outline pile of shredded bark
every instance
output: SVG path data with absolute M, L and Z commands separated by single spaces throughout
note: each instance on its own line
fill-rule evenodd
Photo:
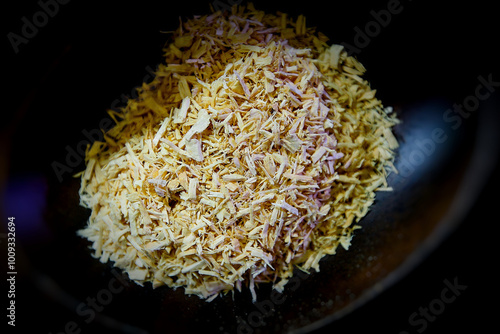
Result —
M 77 233 L 91 241 L 96 256 L 102 262 L 111 261 L 139 285 L 149 281 L 154 286 L 184 287 L 186 293 L 211 300 L 221 293 L 248 286 L 255 300 L 255 283 L 272 282 L 275 289 L 282 291 L 296 265 L 307 272 L 312 268 L 319 271 L 319 260 L 328 254 L 334 254 L 339 244 L 347 249 L 357 222 L 366 214 L 374 201 L 376 190 L 391 190 L 386 181 L 398 144 L 390 129 L 397 121 L 375 96 L 375 92 L 362 77 L 366 69 L 339 45 L 328 45 L 326 36 L 307 26 L 303 16 L 293 19 L 282 13 L 272 15 L 249 6 L 233 8 L 232 13 L 215 13 L 190 19 L 180 25 L 165 48 L 165 61 L 158 66 L 154 80 L 138 89 L 138 98 L 130 100 L 120 113 L 109 111 L 117 125 L 105 135 L 105 142 L 95 142 L 86 153 L 86 171 L 81 173 L 80 204 L 92 210 L 88 225 Z

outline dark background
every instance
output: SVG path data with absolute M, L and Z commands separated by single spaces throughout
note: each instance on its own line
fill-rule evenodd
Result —
M 75 147 L 74 129 L 89 129 L 99 127 L 94 118 L 85 116 L 104 112 L 122 94 L 131 95 L 131 89 L 139 85 L 148 74 L 147 66 L 154 68 L 161 60 L 161 48 L 169 36 L 158 32 L 177 29 L 179 18 L 208 12 L 208 1 L 165 2 L 161 4 L 147 1 L 125 3 L 74 1 L 59 6 L 57 11 L 16 54 L 6 35 L 11 32 L 21 34 L 22 17 L 30 18 L 41 9 L 36 1 L 7 2 L 2 9 L 4 59 L 2 63 L 4 84 L 2 101 L 0 187 L 8 190 L 11 183 L 24 175 L 32 175 L 34 180 L 39 171 L 51 173 L 51 162 L 64 159 L 64 145 Z M 498 66 L 498 28 L 495 3 L 483 1 L 457 2 L 414 1 L 400 1 L 403 11 L 392 16 L 390 24 L 382 29 L 357 56 L 368 70 L 367 77 L 375 88 L 380 87 L 379 96 L 387 105 L 411 103 L 435 97 L 442 97 L 460 104 L 465 97 L 474 93 L 478 76 L 493 75 L 493 80 L 500 81 Z M 498 297 L 497 278 L 494 271 L 498 265 L 497 253 L 498 191 L 500 184 L 497 168 L 476 204 L 457 229 L 420 265 L 407 276 L 366 305 L 323 329 L 317 333 L 361 333 L 372 331 L 387 333 L 417 332 L 408 322 L 408 316 L 441 295 L 445 278 L 451 281 L 455 278 L 468 288 L 426 329 L 424 333 L 448 333 L 471 327 L 476 333 L 495 329 Z M 316 26 L 336 43 L 354 44 L 355 27 L 364 28 L 373 18 L 369 12 L 387 8 L 388 1 L 357 2 L 281 1 L 254 1 L 257 8 L 286 11 L 292 15 L 303 14 L 308 18 L 308 26 Z M 35 325 L 39 332 L 60 331 L 65 319 L 71 319 L 72 313 L 46 297 L 19 276 L 16 301 L 20 306 L 17 317 L 19 325 Z M 2 221 L 12 214 L 22 215 L 22 208 L 36 205 L 28 200 L 15 208 L 6 206 L 12 193 L 3 193 Z M 36 245 L 36 236 L 25 233 L 18 242 Z M 48 108 L 41 110 L 29 109 L 33 101 Z M 43 129 L 50 122 L 59 124 L 56 131 Z M 10 150 L 11 144 L 20 142 L 25 149 Z M 98 325 L 94 324 L 88 329 L 98 333 Z M 122 79 L 124 71 L 131 74 L 127 80 Z

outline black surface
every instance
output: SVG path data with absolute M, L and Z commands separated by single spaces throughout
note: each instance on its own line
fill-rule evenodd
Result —
M 4 61 L 8 84 L 4 94 L 5 108 L 2 112 L 2 160 L 10 165 L 8 174 L 2 174 L 0 180 L 17 180 L 42 171 L 54 177 L 51 162 L 65 159 L 65 146 L 75 147 L 82 138 L 81 130 L 96 128 L 101 117 L 94 116 L 110 106 L 123 94 L 132 95 L 131 88 L 139 85 L 161 59 L 159 52 L 166 36 L 157 31 L 176 28 L 179 16 L 206 12 L 207 2 L 195 2 L 159 5 L 152 2 L 142 2 L 132 5 L 118 4 L 105 7 L 101 4 L 73 2 L 59 6 L 59 10 L 16 55 L 6 37 L 4 43 L 8 61 Z M 428 1 L 400 1 L 403 8 L 357 56 L 368 69 L 368 76 L 375 88 L 381 87 L 379 97 L 388 104 L 407 106 L 437 97 L 444 99 L 444 111 L 473 93 L 478 84 L 478 76 L 490 76 L 500 82 L 500 74 L 497 70 L 496 34 L 498 27 L 494 20 L 495 8 L 480 2 L 466 3 L 434 4 Z M 316 332 L 321 333 L 361 333 L 369 330 L 386 333 L 415 332 L 421 327 L 411 325 L 408 320 L 411 314 L 439 298 L 446 281 L 456 279 L 468 288 L 425 329 L 425 333 L 453 332 L 472 325 L 480 333 L 495 325 L 495 310 L 488 303 L 497 300 L 498 294 L 495 282 L 496 251 L 498 191 L 499 180 L 497 167 L 485 190 L 462 224 L 420 265 L 392 287 L 359 309 Z M 326 11 L 327 3 L 309 2 L 255 2 L 257 7 L 284 10 L 292 14 L 305 13 L 310 25 L 316 25 L 336 42 L 354 43 L 355 27 L 362 28 L 373 19 L 369 11 L 387 7 L 388 1 L 339 4 Z M 103 326 L 96 320 L 87 325 L 70 310 L 40 292 L 27 276 L 19 275 L 17 283 L 17 329 L 30 328 L 46 333 L 59 333 L 69 321 L 75 320 L 84 332 L 94 333 L 103 332 Z M 38 3 L 32 1 L 13 5 L 3 12 L 5 25 L 4 35 L 20 31 L 23 15 L 28 17 L 41 9 Z M 44 243 L 44 272 L 55 272 L 68 265 L 59 260 L 64 249 L 52 249 Z M 23 234 L 24 244 L 34 254 L 37 249 L 37 235 Z M 86 271 L 98 265 L 89 257 L 76 258 Z M 12 192 L 4 194 L 2 220 L 13 212 L 14 208 L 5 205 Z M 88 282 L 91 291 L 98 292 L 102 285 L 98 282 Z M 108 313 L 119 312 L 119 302 L 109 304 Z M 44 108 L 35 110 L 28 108 L 32 100 Z M 18 264 L 27 264 L 18 252 Z M 8 148 L 13 142 L 18 149 L 9 152 Z M 42 238 L 47 231 L 41 229 L 36 232 Z M 79 272 L 67 273 L 76 280 Z M 338 20 L 331 14 L 339 12 Z M 70 288 L 72 281 L 63 282 Z M 488 104 L 496 105 L 492 97 Z M 82 298 L 88 297 L 82 288 Z M 34 205 L 29 200 L 23 205 Z M 304 304 L 304 313 L 310 312 Z

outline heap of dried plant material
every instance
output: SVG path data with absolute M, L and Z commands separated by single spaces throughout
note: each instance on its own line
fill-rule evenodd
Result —
M 232 13 L 216 13 L 187 20 L 173 34 L 172 40 L 165 48 L 165 63 L 158 65 L 154 80 L 142 86 L 136 99 L 131 99 L 121 113 L 111 113 L 118 124 L 105 135 L 106 142 L 93 144 L 86 154 L 87 168 L 81 175 L 81 204 L 92 210 L 88 225 L 78 233 L 91 241 L 96 256 L 103 262 L 112 261 L 140 285 L 150 281 L 153 286 L 185 287 L 185 292 L 211 300 L 221 293 L 248 286 L 255 300 L 255 284 L 271 281 L 275 289 L 282 291 L 295 265 L 306 271 L 312 269 L 319 270 L 319 260 L 327 254 L 334 254 L 338 246 L 348 247 L 357 222 L 366 214 L 374 200 L 376 190 L 390 190 L 386 182 L 397 143 L 390 129 L 397 121 L 375 96 L 375 92 L 362 77 L 365 69 L 355 58 L 348 56 L 341 45 L 327 45 L 325 36 L 306 26 L 304 16 L 293 19 L 284 14 L 270 15 L 249 6 L 233 8 Z

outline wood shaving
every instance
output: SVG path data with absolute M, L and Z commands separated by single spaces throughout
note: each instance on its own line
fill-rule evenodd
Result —
M 391 129 L 398 121 L 389 108 L 384 108 L 367 81 L 362 78 L 365 68 L 339 45 L 328 45 L 326 37 L 307 26 L 304 15 L 294 19 L 282 13 L 270 14 L 257 10 L 250 5 L 233 7 L 231 12 L 200 16 L 184 21 L 164 48 L 165 62 L 158 65 L 154 80 L 138 89 L 138 97 L 130 100 L 120 113 L 114 113 L 115 127 L 106 133 L 106 143 L 95 142 L 86 154 L 87 169 L 81 175 L 80 204 L 91 210 L 88 225 L 77 233 L 90 241 L 97 257 L 103 262 L 111 261 L 140 285 L 150 282 L 154 286 L 184 287 L 186 294 L 194 294 L 208 300 L 246 284 L 256 299 L 255 287 L 260 283 L 272 283 L 275 290 L 282 291 L 296 265 L 305 271 L 320 270 L 319 262 L 325 255 L 334 254 L 339 245 L 347 249 L 357 224 L 373 204 L 376 190 L 391 191 L 386 181 L 398 144 Z

